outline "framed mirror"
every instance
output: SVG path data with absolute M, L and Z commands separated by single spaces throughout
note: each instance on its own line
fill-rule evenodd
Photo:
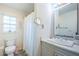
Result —
M 54 27 L 55 36 L 69 37 L 74 37 L 74 36 L 77 32 L 77 3 L 72 3 L 70 4 L 64 5 L 63 7 L 61 6 L 57 7 L 54 12 L 55 12 L 54 15 L 55 19 L 54 17 L 54 24 L 55 22 Z

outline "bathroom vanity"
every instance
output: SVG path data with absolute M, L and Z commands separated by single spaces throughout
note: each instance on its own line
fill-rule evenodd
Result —
M 52 30 L 54 34 L 51 35 L 53 35 L 51 39 L 47 38 L 49 39 L 42 38 L 41 41 L 41 52 L 42 50 L 41 55 L 44 56 L 79 56 L 79 22 L 78 24 L 79 20 L 79 17 L 78 19 L 79 13 L 79 4 L 75 3 L 69 3 L 71 4 L 67 4 L 55 5 L 53 10 L 54 14 L 53 13 L 54 17 L 53 15 L 54 18 L 52 19 L 54 24 L 50 26 L 54 26 L 51 28 L 55 28 Z
M 41 52 L 42 50 L 41 55 L 44 56 L 79 56 L 79 46 L 74 44 L 73 46 L 64 45 L 54 41 L 53 39 L 42 39 L 41 42 Z

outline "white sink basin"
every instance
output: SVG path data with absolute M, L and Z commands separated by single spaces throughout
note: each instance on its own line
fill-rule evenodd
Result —
M 69 46 L 73 46 L 74 42 L 75 41 L 67 40 L 66 40 L 62 38 L 55 38 L 51 39 L 54 40 L 52 41 L 58 44 Z

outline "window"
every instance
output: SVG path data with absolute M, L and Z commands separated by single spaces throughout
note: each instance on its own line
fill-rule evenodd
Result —
M 15 32 L 16 30 L 16 17 L 8 16 L 3 16 L 3 31 L 6 32 Z

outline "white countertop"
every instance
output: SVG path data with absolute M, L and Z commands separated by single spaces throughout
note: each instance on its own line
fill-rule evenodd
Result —
M 58 44 L 52 41 L 54 40 L 51 39 L 41 39 L 41 41 L 46 42 L 55 46 L 62 48 L 66 50 L 71 51 L 75 53 L 79 54 L 79 46 L 77 45 L 73 45 L 72 47 L 66 46 L 59 44 Z

